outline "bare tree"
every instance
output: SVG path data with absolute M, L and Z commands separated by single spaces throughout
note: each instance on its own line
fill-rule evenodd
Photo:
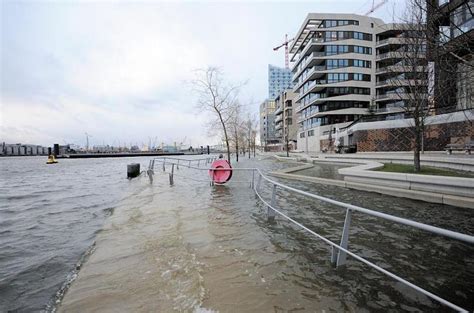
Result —
M 387 77 L 384 81 L 377 82 L 389 86 L 383 88 L 384 92 L 377 94 L 378 99 L 387 99 L 392 106 L 398 106 L 401 111 L 404 112 L 405 118 L 409 117 L 412 121 L 409 129 L 412 135 L 414 158 L 414 168 L 415 172 L 421 171 L 420 156 L 422 150 L 424 130 L 426 125 L 426 118 L 430 115 L 430 111 L 432 100 L 429 96 L 433 93 L 428 83 L 429 65 L 426 56 L 426 46 L 427 42 L 426 33 L 426 12 L 419 6 L 417 2 L 422 0 L 410 0 L 407 4 L 407 11 L 402 19 L 403 23 L 397 26 L 402 42 L 401 46 L 395 50 L 391 50 L 386 53 L 388 62 L 386 63 Z
M 242 85 L 235 85 L 227 83 L 223 78 L 222 72 L 217 67 L 209 67 L 206 69 L 202 69 L 196 70 L 196 76 L 192 83 L 199 96 L 197 104 L 197 108 L 203 111 L 211 113 L 215 119 L 210 122 L 209 127 L 213 128 L 219 125 L 222 131 L 227 152 L 227 158 L 230 164 L 231 161 L 230 154 L 230 147 L 229 124 L 235 112 L 235 106 L 240 89 Z
M 238 102 L 236 102 L 233 106 L 233 111 L 231 115 L 230 123 L 231 133 L 231 139 L 235 146 L 236 158 L 236 162 L 240 161 L 239 160 L 239 152 L 240 154 L 239 148 L 243 146 L 244 141 L 242 132 L 244 123 L 242 119 L 242 105 Z
M 248 113 L 245 121 L 244 124 L 245 135 L 247 143 L 248 150 L 248 158 L 250 159 L 251 155 L 252 150 L 253 151 L 253 155 L 255 158 L 256 141 L 256 137 L 258 132 L 259 122 L 257 118 L 254 114 Z
M 403 108 L 406 117 L 411 117 L 413 122 L 410 128 L 413 136 L 414 166 L 415 172 L 419 172 L 421 168 L 420 161 L 420 151 L 423 151 L 423 146 L 427 117 L 431 115 L 461 110 L 472 110 L 472 102 L 474 93 L 472 89 L 474 76 L 473 71 L 474 63 L 472 59 L 474 43 L 472 32 L 466 33 L 455 21 L 464 21 L 455 14 L 460 14 L 462 10 L 457 9 L 450 14 L 450 27 L 440 28 L 439 19 L 443 14 L 437 0 L 408 0 L 406 14 L 400 19 L 404 22 L 401 27 L 405 43 L 402 51 L 390 52 L 400 54 L 398 60 L 398 66 L 391 66 L 389 83 L 394 87 L 392 94 L 396 94 L 396 100 L 405 104 Z M 456 40 L 450 40 L 453 31 L 458 32 Z M 471 9 L 466 1 L 464 9 Z
M 460 110 L 472 110 L 474 97 L 474 61 L 473 57 L 474 43 L 474 34 L 469 27 L 466 28 L 462 25 L 472 18 L 473 12 L 472 1 L 452 1 L 445 4 L 439 4 L 439 1 L 431 0 L 410 0 L 413 6 L 426 13 L 426 35 L 428 51 L 428 60 L 432 62 L 435 66 L 433 75 L 435 86 L 434 101 L 436 105 L 437 112 L 441 113 Z M 440 21 L 446 21 L 446 14 L 445 9 L 449 9 L 449 25 L 441 26 Z

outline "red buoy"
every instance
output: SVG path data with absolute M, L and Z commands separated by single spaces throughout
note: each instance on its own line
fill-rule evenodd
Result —
M 211 169 L 209 170 L 209 174 L 213 182 L 219 184 L 223 184 L 230 180 L 232 176 L 232 168 L 228 161 L 223 159 L 219 159 L 214 161 L 211 165 Z M 223 169 L 221 170 L 212 170 L 214 169 Z M 229 169 L 230 170 L 225 170 L 225 169 Z

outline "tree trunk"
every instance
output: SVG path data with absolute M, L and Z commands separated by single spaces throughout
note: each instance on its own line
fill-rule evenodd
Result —
M 248 145 L 248 157 L 250 160 L 251 148 L 251 141 L 249 136 Z
M 230 148 L 228 135 L 226 127 L 223 119 L 222 116 L 221 112 L 217 109 L 215 109 L 219 117 L 219 119 L 223 128 L 225 139 L 227 151 L 227 159 L 229 163 L 230 165 L 231 163 L 230 152 Z
M 239 148 L 238 139 L 236 135 L 236 162 L 240 161 L 239 160 Z
M 421 171 L 420 155 L 421 145 L 421 132 L 422 132 L 418 119 L 416 119 L 415 134 L 414 153 L 414 171 L 417 173 Z
M 286 152 L 288 158 L 289 156 L 289 142 L 290 141 L 286 140 Z

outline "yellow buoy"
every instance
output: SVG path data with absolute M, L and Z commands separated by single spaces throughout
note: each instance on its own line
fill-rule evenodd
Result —
M 49 155 L 46 164 L 53 164 L 58 163 L 54 157 L 54 155 Z

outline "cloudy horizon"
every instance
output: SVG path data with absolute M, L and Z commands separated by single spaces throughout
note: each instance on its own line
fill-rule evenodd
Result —
M 285 66 L 283 49 L 275 53 L 272 48 L 282 42 L 285 34 L 294 35 L 309 12 L 355 13 L 362 14 L 370 8 L 372 1 L 362 0 L 323 0 L 308 2 L 192 2 L 186 1 L 169 2 L 75 1 L 64 2 L 30 1 L 1 1 L 1 71 L 0 142 L 48 145 L 70 143 L 85 146 L 85 132 L 91 134 L 90 145 L 108 144 L 113 145 L 147 144 L 150 140 L 165 144 L 180 143 L 186 138 L 185 144 L 196 146 L 216 143 L 216 138 L 209 137 L 205 125 L 207 115 L 195 109 L 196 97 L 189 85 L 194 69 L 216 66 L 221 68 L 229 81 L 235 82 L 248 81 L 241 93 L 242 102 L 248 104 L 249 110 L 256 114 L 260 103 L 267 97 L 267 65 Z M 371 16 L 382 18 L 389 23 L 398 1 L 392 0 Z

